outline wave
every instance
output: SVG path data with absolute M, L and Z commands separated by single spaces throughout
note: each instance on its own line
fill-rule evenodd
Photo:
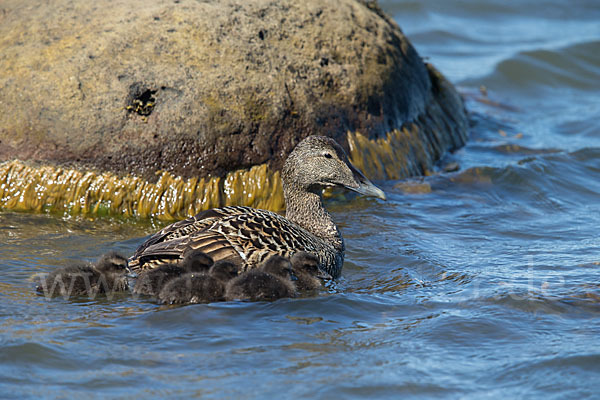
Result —
M 500 62 L 492 73 L 482 79 L 482 78 L 466 80 L 463 84 L 484 82 L 487 86 L 502 88 L 508 86 L 523 89 L 544 87 L 565 88 L 571 88 L 588 91 L 598 91 L 600 87 L 600 41 L 589 41 L 554 50 L 542 49 L 518 52 L 513 56 Z

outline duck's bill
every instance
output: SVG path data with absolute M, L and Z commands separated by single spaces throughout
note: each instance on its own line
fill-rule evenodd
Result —
M 386 197 L 384 192 L 369 181 L 368 180 L 365 184 L 361 184 L 358 188 L 351 189 L 356 192 L 366 196 L 374 197 L 382 199 L 382 200 L 386 200 Z
M 371 182 L 357 169 L 351 165 L 351 169 L 355 179 L 357 185 L 356 187 L 346 186 L 346 188 L 354 191 L 358 193 L 363 195 L 368 196 L 379 198 L 386 201 L 385 193 Z
M 333 280 L 333 278 L 329 273 L 319 270 L 319 273 L 315 276 L 318 278 L 324 280 Z

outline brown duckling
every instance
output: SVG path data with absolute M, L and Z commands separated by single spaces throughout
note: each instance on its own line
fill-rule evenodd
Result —
M 287 258 L 277 255 L 273 255 L 257 268 L 249 270 L 237 277 L 233 279 L 227 284 L 225 296 L 227 300 L 273 301 L 282 298 L 295 296 L 295 287 L 292 281 L 295 277 L 292 270 L 292 266 L 290 262 Z
M 225 261 L 219 261 L 212 266 L 208 272 L 193 273 L 186 273 L 167 282 L 161 290 L 158 296 L 159 303 L 166 304 L 181 304 L 208 303 L 217 301 L 221 301 L 225 299 L 225 286 L 227 282 L 238 275 L 238 268 L 235 264 Z
M 121 255 L 113 251 L 112 251 L 102 256 L 98 261 L 96 265 L 97 270 L 105 280 L 107 285 L 108 291 L 124 291 L 129 289 L 127 277 L 128 270 L 127 263 L 127 259 Z
M 152 270 L 145 271 L 139 274 L 133 288 L 133 294 L 138 294 L 150 296 L 157 296 L 164 285 L 171 280 L 180 276 L 185 272 L 178 264 L 164 264 L 157 268 Z
M 157 296 L 165 285 L 171 280 L 177 278 L 186 273 L 195 273 L 208 272 L 213 264 L 213 260 L 203 252 L 193 250 L 185 253 L 182 261 L 178 264 L 164 264 L 155 269 L 143 271 L 138 277 L 133 289 L 133 294 L 141 294 L 151 296 Z
M 183 269 L 187 272 L 207 272 L 213 265 L 213 259 L 201 250 L 196 250 L 192 249 L 187 251 L 183 253 L 183 259 L 180 264 Z
M 208 274 L 204 273 L 185 273 L 167 282 L 160 291 L 157 297 L 159 303 L 164 304 L 208 303 L 222 300 L 224 292 L 222 283 Z
M 53 297 L 58 296 L 69 297 L 74 296 L 92 295 L 99 275 L 97 271 L 92 264 L 74 264 L 62 268 L 58 268 L 47 275 L 40 278 L 36 288 L 37 292 L 41 293 L 47 296 Z
M 96 265 L 90 263 L 76 264 L 57 269 L 41 279 L 36 288 L 37 291 L 51 297 L 58 296 L 68 297 L 85 296 L 94 297 L 101 292 L 107 294 L 113 292 L 127 290 L 128 286 L 126 277 L 127 271 L 127 260 L 122 256 L 114 252 L 110 252 L 100 258 Z
M 295 282 L 296 289 L 299 291 L 308 291 L 317 289 L 322 287 L 321 279 L 333 279 L 330 275 L 319 270 L 319 260 L 316 255 L 306 252 L 299 252 L 294 254 L 290 260 L 291 262 L 293 271 L 297 278 Z
M 232 279 L 238 276 L 239 272 L 239 268 L 234 263 L 227 261 L 223 260 L 215 263 L 210 269 L 209 274 L 224 284 L 225 284 Z

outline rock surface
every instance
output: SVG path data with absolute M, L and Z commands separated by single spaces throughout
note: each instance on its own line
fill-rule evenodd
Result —
M 419 140 L 432 140 L 432 154 L 416 155 L 416 162 L 426 166 L 443 152 L 463 145 L 466 135 L 466 119 L 461 99 L 434 69 L 426 66 L 396 24 L 371 2 L 351 0 L 159 0 L 143 3 L 126 0 L 55 0 L 4 0 L 0 5 L 0 160 L 20 159 L 138 176 L 152 180 L 158 169 L 183 177 L 223 176 L 228 172 L 266 163 L 278 170 L 289 151 L 305 136 L 316 133 L 334 137 L 348 149 L 349 132 L 360 132 L 367 139 L 374 141 L 413 122 L 423 131 Z

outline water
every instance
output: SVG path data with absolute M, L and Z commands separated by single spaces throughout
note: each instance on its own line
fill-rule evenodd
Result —
M 600 201 L 600 23 L 600 6 L 597 1 L 448 1 L 384 1 L 381 6 L 393 15 L 423 57 L 428 57 L 465 94 L 472 121 L 469 145 L 443 161 L 459 163 L 460 170 L 410 182 L 380 182 L 390 198 L 387 202 L 359 198 L 349 202 L 328 204 L 345 235 L 348 250 L 342 278 L 327 292 L 315 297 L 264 303 L 224 303 L 170 308 L 126 296 L 104 299 L 68 301 L 60 298 L 49 301 L 34 295 L 31 276 L 79 259 L 92 260 L 112 248 L 129 255 L 146 235 L 161 227 L 151 221 L 76 218 L 0 212 L 0 396 L 5 397 L 103 397 L 312 398 L 597 398 L 600 373 Z

